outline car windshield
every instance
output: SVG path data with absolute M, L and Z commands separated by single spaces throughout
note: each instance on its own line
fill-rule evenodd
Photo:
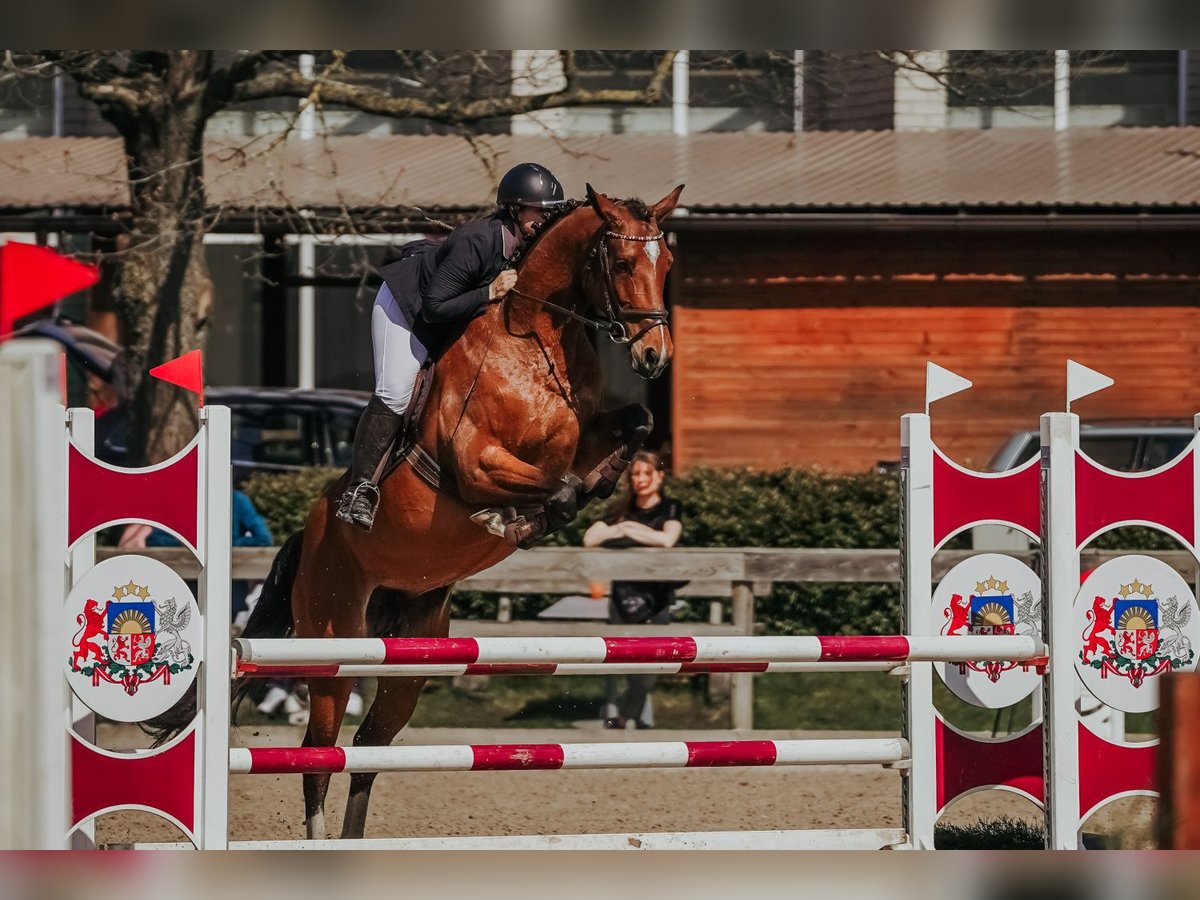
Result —
M 355 431 L 361 412 L 357 410 L 331 409 L 327 410 L 329 464 L 340 467 L 348 466 L 352 461 Z
M 312 465 L 310 441 L 306 436 L 305 414 L 293 409 L 281 409 L 262 406 L 243 406 L 231 410 L 232 428 L 232 456 L 235 462 L 251 462 L 257 464 L 255 468 L 280 469 Z

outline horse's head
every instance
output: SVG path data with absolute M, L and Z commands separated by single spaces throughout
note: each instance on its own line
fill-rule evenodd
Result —
M 613 339 L 628 345 L 634 370 L 643 378 L 656 378 L 664 372 L 673 354 L 673 345 L 667 324 L 668 315 L 663 298 L 664 280 L 674 260 L 658 224 L 677 206 L 683 184 L 651 207 L 637 200 L 612 200 L 587 185 L 587 199 L 602 219 L 603 227 L 596 250 L 601 297 L 596 301 L 601 310 L 613 323 Z

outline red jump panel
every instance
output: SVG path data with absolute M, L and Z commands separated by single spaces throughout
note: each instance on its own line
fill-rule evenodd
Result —
M 957 798 L 975 789 L 994 787 L 1008 787 L 1022 792 L 1044 803 L 1042 725 L 1037 726 L 1024 734 L 1006 741 L 982 741 L 961 734 L 938 719 L 936 723 L 937 783 L 936 803 L 939 812 Z
M 174 818 L 194 835 L 195 829 L 195 781 L 196 739 L 193 730 L 175 744 L 160 752 L 144 755 L 121 754 L 113 755 L 101 752 L 72 735 L 71 741 L 72 789 L 72 827 L 105 809 L 117 807 L 138 806 L 158 811 Z
M 934 545 L 938 545 L 947 537 L 964 527 L 986 520 L 999 521 L 1019 527 L 1036 536 L 1040 536 L 1040 469 L 1037 462 L 1007 473 L 991 475 L 963 470 L 949 462 L 939 453 L 935 451 L 933 462 Z
M 1096 735 L 1082 721 L 1079 726 L 1079 761 L 1080 813 L 1081 819 L 1110 798 L 1123 794 L 1156 790 L 1155 767 L 1158 745 L 1154 743 L 1130 746 L 1110 742 Z
M 68 473 L 68 541 L 69 545 L 99 526 L 116 521 L 138 519 L 163 525 L 175 532 L 193 547 L 197 547 L 199 512 L 198 482 L 199 448 L 194 445 L 183 455 L 164 467 L 147 469 L 117 469 L 106 466 L 87 456 L 71 444 L 69 448 Z
M 1082 454 L 1076 454 L 1076 517 L 1077 539 L 1081 546 L 1099 531 L 1116 523 L 1135 520 L 1148 522 L 1169 529 L 1191 545 L 1195 545 L 1193 451 L 1188 451 L 1171 467 L 1144 475 L 1126 475 L 1102 469 Z

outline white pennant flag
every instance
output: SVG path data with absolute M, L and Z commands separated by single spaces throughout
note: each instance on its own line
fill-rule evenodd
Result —
M 1114 384 L 1114 379 L 1087 367 L 1072 360 L 1067 360 L 1067 412 L 1070 412 L 1070 404 L 1074 401 L 1104 389 Z
M 925 413 L 928 415 L 931 403 L 971 387 L 973 383 L 969 380 L 928 360 L 927 364 Z

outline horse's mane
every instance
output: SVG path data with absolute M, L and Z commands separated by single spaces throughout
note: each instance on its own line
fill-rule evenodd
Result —
M 550 213 L 547 218 L 535 226 L 535 234 L 527 246 L 517 252 L 513 262 L 514 266 L 518 266 L 528 255 L 550 229 L 569 214 L 582 207 L 590 205 L 587 200 L 571 199 L 564 202 Z M 650 221 L 651 213 L 645 202 L 637 198 L 614 201 L 623 205 L 632 216 L 641 221 Z
M 588 204 L 586 200 L 569 199 L 565 201 L 559 206 L 553 209 L 546 219 L 534 226 L 534 236 L 527 245 L 517 251 L 512 262 L 514 268 L 518 267 L 541 240 L 551 227 L 563 219 L 570 213 Z

